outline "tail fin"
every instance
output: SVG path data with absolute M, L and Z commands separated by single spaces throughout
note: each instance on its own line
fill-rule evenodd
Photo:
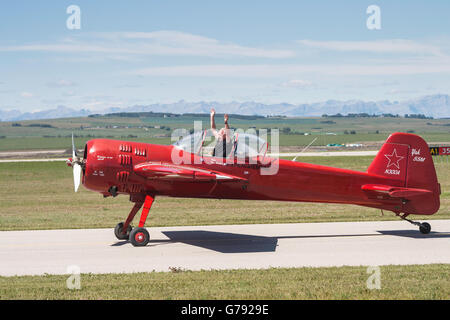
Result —
M 440 190 L 432 157 L 427 144 L 422 138 L 414 134 L 402 133 L 394 133 L 388 138 L 367 170 L 368 173 L 373 175 L 382 176 L 387 179 L 386 183 L 390 186 L 400 187 L 408 189 L 419 189 L 429 191 L 418 195 L 413 192 L 407 192 L 403 194 L 411 194 L 411 196 L 405 196 L 402 212 L 413 214 L 432 214 L 438 211 L 440 204 L 439 200 Z

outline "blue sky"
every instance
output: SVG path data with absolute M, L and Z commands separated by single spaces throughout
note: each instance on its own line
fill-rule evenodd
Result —
M 447 16 L 450 9 L 450 1 L 236 1 L 55 1 L 16 1 L 0 4 L 0 110 L 34 111 L 54 108 L 59 105 L 100 111 L 105 108 L 180 101 L 254 101 L 266 103 L 306 103 L 329 100 L 404 100 L 435 93 L 450 94 L 450 20 Z M 81 9 L 81 30 L 71 30 L 66 27 L 66 8 L 75 4 Z M 381 9 L 381 30 L 368 30 L 366 8 L 375 4 Z

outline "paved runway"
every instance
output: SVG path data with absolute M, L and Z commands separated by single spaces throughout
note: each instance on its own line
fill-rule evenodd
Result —
M 127 241 L 119 241 L 114 237 L 112 229 L 17 231 L 0 231 L 0 276 L 19 275 L 66 274 L 68 266 L 77 265 L 82 273 L 111 273 L 153 271 L 169 271 L 171 267 L 193 270 L 284 267 L 362 265 L 367 266 L 394 264 L 398 265 L 413 264 L 450 263 L 450 220 L 431 220 L 432 232 L 427 235 L 422 235 L 415 226 L 403 221 L 370 222 L 311 223 L 289 224 L 206 226 L 170 227 L 148 228 L 152 239 L 147 247 L 134 247 Z

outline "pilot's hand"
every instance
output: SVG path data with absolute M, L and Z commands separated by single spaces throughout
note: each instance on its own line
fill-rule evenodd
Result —
M 224 117 L 224 122 L 227 123 L 228 121 L 228 114 L 225 114 Z
M 210 112 L 211 116 L 214 117 L 215 115 L 215 110 L 213 107 Z

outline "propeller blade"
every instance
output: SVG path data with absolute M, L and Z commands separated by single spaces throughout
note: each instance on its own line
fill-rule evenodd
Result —
M 82 169 L 80 165 L 81 164 L 75 163 L 73 165 L 74 184 L 74 189 L 76 193 L 78 189 L 81 181 L 81 177 L 80 179 Z
M 72 154 L 74 161 L 77 157 L 77 154 L 74 142 L 74 137 L 72 132 Z

